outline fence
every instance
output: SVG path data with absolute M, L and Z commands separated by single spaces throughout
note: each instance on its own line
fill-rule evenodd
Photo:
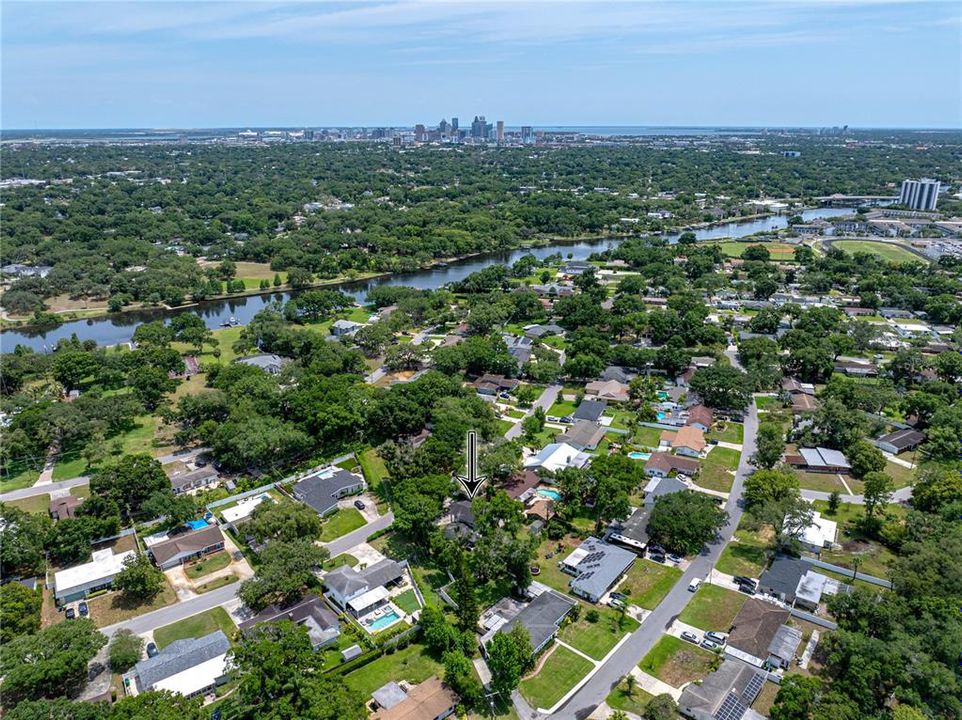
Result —
M 890 590 L 893 586 L 890 581 L 862 573 L 858 573 L 850 568 L 843 567 L 812 558 L 808 557 L 802 557 L 802 560 L 819 568 L 833 571 L 853 579 L 858 579 Z
M 254 489 L 236 494 L 220 500 L 213 501 L 206 506 L 208 510 L 213 511 L 214 508 L 235 502 L 257 495 L 261 494 L 275 488 L 280 483 L 270 483 Z

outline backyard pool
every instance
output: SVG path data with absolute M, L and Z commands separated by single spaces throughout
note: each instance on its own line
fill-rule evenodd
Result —
M 402 616 L 397 613 L 397 611 L 392 608 L 389 612 L 374 620 L 367 624 L 367 629 L 371 632 L 376 632 L 384 629 L 392 625 L 402 619 Z
M 537 495 L 548 498 L 555 501 L 560 501 L 562 497 L 558 491 L 551 489 L 543 488 L 539 488 L 536 492 Z
M 633 459 L 642 460 L 647 460 L 651 457 L 651 453 L 645 452 L 633 451 L 628 453 L 628 457 Z
M 660 400 L 664 401 L 668 400 L 670 396 L 667 392 L 663 391 L 658 391 L 657 395 Z
M 195 519 L 187 522 L 186 525 L 193 530 L 197 530 L 205 528 L 208 526 L 208 522 L 203 519 Z
M 657 411 L 656 414 L 657 419 L 660 421 L 664 420 L 668 417 L 667 413 L 666 413 L 662 411 Z

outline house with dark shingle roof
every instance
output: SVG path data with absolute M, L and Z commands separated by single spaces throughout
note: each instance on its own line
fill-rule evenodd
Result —
M 292 494 L 299 500 L 314 509 L 319 515 L 323 516 L 337 510 L 338 499 L 354 494 L 362 492 L 366 486 L 363 477 L 342 469 L 328 469 L 298 481 L 292 488 Z
M 173 535 L 162 541 L 148 546 L 147 551 L 160 569 L 165 570 L 170 569 L 186 562 L 224 549 L 225 539 L 219 527 L 215 525 L 209 525 L 203 528 Z
M 558 564 L 564 572 L 576 576 L 569 583 L 572 593 L 596 604 L 601 598 L 628 570 L 637 557 L 634 553 L 594 537 L 587 537 L 579 547 Z
M 575 411 L 571 416 L 572 420 L 581 420 L 593 422 L 597 422 L 601 417 L 607 408 L 607 402 L 603 400 L 586 399 L 580 403 Z
M 329 609 L 322 599 L 313 594 L 309 594 L 297 601 L 286 605 L 272 604 L 239 625 L 241 631 L 246 632 L 264 623 L 274 623 L 287 620 L 307 628 L 309 637 L 315 651 L 337 642 L 340 632 L 340 624 L 336 613 Z
M 481 645 L 484 650 L 498 632 L 509 632 L 516 625 L 521 625 L 528 631 L 534 656 L 538 654 L 557 634 L 563 620 L 575 605 L 576 601 L 552 589 L 544 589 L 529 602 L 519 612 L 509 619 L 497 615 L 492 619 L 490 629 L 481 637 Z
M 227 656 L 230 650 L 230 643 L 223 631 L 219 630 L 203 637 L 176 640 L 159 652 L 156 656 L 138 662 L 125 677 L 128 694 L 133 695 L 154 690 L 166 690 L 189 697 L 205 693 L 224 681 L 228 669 Z
M 908 450 L 912 450 L 924 441 L 925 437 L 924 433 L 910 428 L 905 428 L 889 433 L 878 438 L 874 443 L 883 451 L 896 455 Z
M 323 581 L 329 597 L 340 607 L 347 609 L 351 601 L 376 588 L 396 584 L 404 577 L 404 567 L 399 563 L 390 559 L 384 559 L 366 568 L 361 570 L 345 565 L 337 567 L 324 575 Z
M 707 676 L 699 683 L 691 683 L 686 686 L 678 701 L 678 709 L 686 716 L 695 720 L 756 720 L 764 717 L 749 709 L 766 683 L 766 676 L 754 668 L 736 661 L 728 659 L 723 662 L 719 668 Z
M 605 428 L 597 423 L 589 421 L 579 421 L 567 428 L 565 432 L 556 436 L 555 441 L 559 443 L 566 443 L 580 451 L 589 450 L 595 450 L 605 437 Z
M 623 522 L 614 524 L 606 539 L 611 542 L 623 545 L 637 552 L 644 552 L 650 539 L 647 530 L 652 508 L 648 506 L 635 510 L 629 518 Z
M 734 619 L 725 649 L 726 653 L 757 667 L 762 667 L 769 661 L 770 649 L 780 629 L 790 618 L 789 610 L 761 599 L 749 598 Z
M 701 403 L 690 408 L 688 417 L 685 424 L 697 428 L 703 432 L 707 432 L 711 427 L 713 420 L 713 413 L 711 409 Z

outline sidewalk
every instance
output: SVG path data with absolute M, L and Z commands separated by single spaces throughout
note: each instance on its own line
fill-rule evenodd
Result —
M 635 667 L 631 671 L 637 682 L 637 686 L 643 690 L 655 696 L 662 694 L 668 694 L 673 697 L 676 701 L 680 698 L 682 691 L 646 673 Z

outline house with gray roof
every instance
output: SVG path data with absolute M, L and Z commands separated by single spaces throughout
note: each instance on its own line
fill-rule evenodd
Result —
M 628 519 L 623 522 L 614 524 L 606 539 L 611 542 L 623 545 L 632 550 L 639 553 L 643 553 L 650 539 L 647 530 L 652 508 L 650 504 L 645 507 L 636 509 Z
M 627 385 L 637 374 L 629 371 L 623 367 L 612 365 L 605 368 L 605 370 L 600 374 L 599 379 L 603 381 L 612 381 Z
M 352 335 L 365 325 L 364 324 L 344 319 L 339 319 L 332 324 L 331 329 L 331 334 L 337 337 L 348 336 Z
M 147 551 L 157 566 L 163 570 L 171 569 L 183 563 L 224 549 L 225 545 L 225 539 L 218 525 L 208 525 L 202 528 L 174 534 L 159 542 L 148 544 Z
M 237 358 L 234 362 L 240 364 L 259 368 L 273 375 L 280 373 L 284 366 L 292 361 L 288 358 L 284 358 L 275 354 L 266 354 L 266 353 Z
M 128 694 L 133 695 L 153 690 L 160 691 L 165 690 L 188 697 L 205 693 L 225 681 L 228 668 L 227 657 L 230 650 L 230 643 L 223 631 L 219 630 L 203 637 L 177 640 L 161 650 L 155 657 L 138 662 L 125 677 Z
M 329 598 L 338 606 L 345 609 L 354 609 L 359 614 L 368 607 L 351 608 L 351 602 L 374 590 L 396 584 L 404 578 L 404 566 L 392 559 L 385 559 L 361 570 L 345 565 L 337 567 L 324 575 L 323 580 Z
M 320 472 L 302 479 L 293 485 L 292 494 L 299 500 L 309 506 L 322 516 L 329 514 L 337 509 L 338 500 L 346 496 L 362 492 L 366 486 L 363 477 L 339 468 L 328 468 Z
M 560 326 L 556 324 L 547 324 L 539 325 L 532 325 L 525 328 L 525 335 L 531 338 L 538 339 L 551 335 L 561 335 L 564 333 L 564 329 Z
M 298 601 L 284 605 L 272 604 L 239 625 L 241 631 L 246 632 L 264 623 L 274 623 L 287 620 L 307 628 L 309 638 L 315 651 L 336 643 L 340 634 L 340 625 L 337 615 L 317 595 L 309 594 Z
M 902 452 L 913 449 L 924 441 L 925 436 L 922 432 L 909 428 L 903 428 L 882 436 L 877 439 L 875 443 L 880 450 L 896 455 Z
M 764 716 L 752 710 L 751 706 L 766 683 L 766 676 L 751 666 L 729 659 L 724 661 L 718 669 L 708 675 L 699 683 L 691 683 L 686 686 L 678 701 L 678 708 L 686 716 L 695 720 L 763 720 Z
M 575 605 L 576 601 L 554 590 L 535 583 L 529 591 L 536 587 L 539 592 L 518 612 L 516 601 L 501 603 L 494 607 L 494 612 L 486 613 L 489 617 L 486 627 L 487 630 L 481 639 L 481 645 L 484 650 L 498 632 L 510 632 L 514 626 L 521 625 L 526 629 L 529 635 L 534 656 L 542 651 L 557 634 L 563 620 Z
M 169 477 L 173 493 L 180 494 L 188 492 L 195 489 L 206 487 L 218 482 L 220 479 L 219 473 L 213 467 L 209 466 L 199 467 L 193 470 L 175 474 Z
M 841 451 L 823 447 L 815 448 L 799 448 L 799 454 L 804 462 L 806 470 L 811 472 L 844 473 L 849 471 L 851 467 L 845 455 Z
M 607 407 L 607 402 L 603 400 L 583 399 L 571 417 L 574 420 L 580 420 L 596 422 L 600 419 Z
M 606 592 L 619 581 L 628 570 L 637 557 L 634 553 L 623 548 L 605 542 L 595 537 L 589 537 L 567 557 L 558 564 L 564 572 L 576 576 L 569 583 L 572 593 L 596 604 Z
M 579 421 L 567 428 L 565 432 L 556 436 L 555 441 L 561 443 L 566 443 L 580 451 L 595 450 L 605 437 L 605 428 L 597 423 L 589 421 Z

